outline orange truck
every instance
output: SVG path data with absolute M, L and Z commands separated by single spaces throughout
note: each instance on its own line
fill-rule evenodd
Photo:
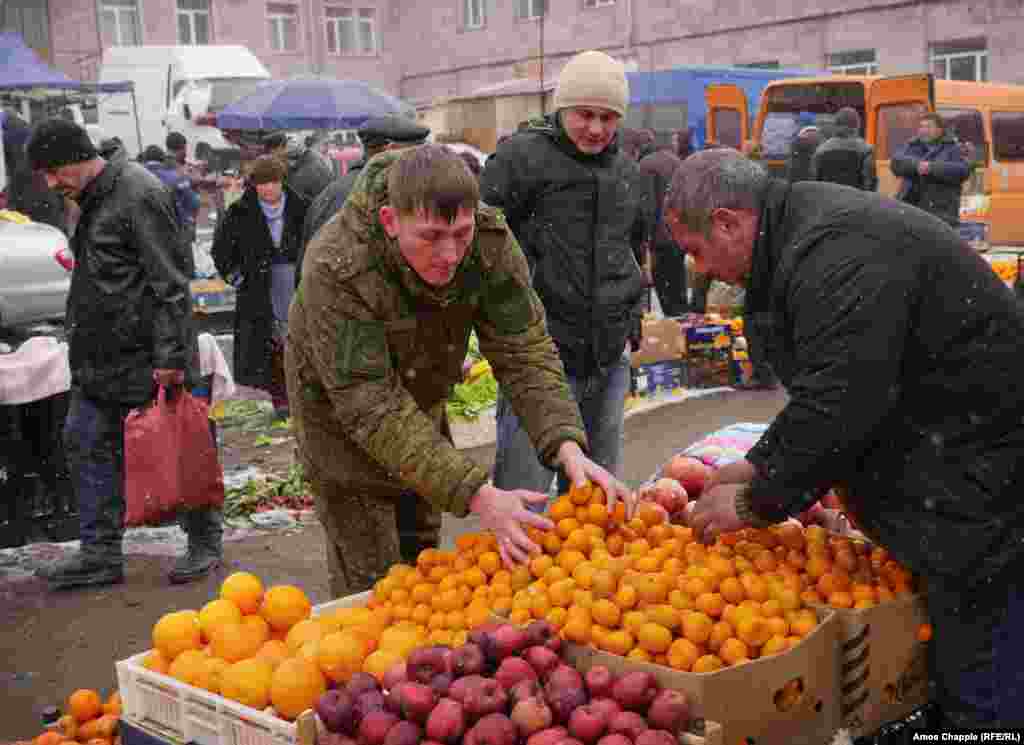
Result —
M 987 242 L 995 246 L 1024 246 L 1024 86 L 935 79 L 930 73 L 899 76 L 849 76 L 837 75 L 776 80 L 765 87 L 751 131 L 744 131 L 744 141 L 754 148 L 770 171 L 783 172 L 791 144 L 800 127 L 801 114 L 832 114 L 845 105 L 858 110 L 864 123 L 863 137 L 875 148 L 881 192 L 895 195 L 899 182 L 890 169 L 890 160 L 917 132 L 920 114 L 937 111 L 946 121 L 948 131 L 972 147 L 975 170 L 964 188 L 961 207 L 961 219 L 987 225 Z M 726 86 L 708 88 L 709 130 L 714 131 L 716 114 L 740 103 L 734 92 Z

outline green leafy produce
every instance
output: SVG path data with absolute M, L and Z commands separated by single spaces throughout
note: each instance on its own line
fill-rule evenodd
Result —
M 286 476 L 251 480 L 241 487 L 227 490 L 223 510 L 224 517 L 230 519 L 247 517 L 253 513 L 273 509 L 308 509 L 313 505 L 308 483 L 304 479 L 301 465 L 291 465 Z
M 496 404 L 497 394 L 497 382 L 491 372 L 487 372 L 475 381 L 456 385 L 452 397 L 448 400 L 447 410 L 450 417 L 458 417 L 463 419 L 474 420 L 478 418 L 481 413 Z

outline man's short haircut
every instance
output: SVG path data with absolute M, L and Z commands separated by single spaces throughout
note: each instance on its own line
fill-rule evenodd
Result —
M 165 147 L 170 152 L 174 152 L 187 147 L 187 139 L 182 133 L 174 131 L 168 134 L 165 141 Z
M 673 212 L 688 230 L 705 235 L 710 231 L 712 213 L 718 209 L 759 211 L 763 192 L 768 182 L 768 175 L 758 164 L 731 148 L 720 147 L 712 150 L 706 150 L 693 154 L 677 167 L 665 203 L 665 210 Z
M 287 135 L 282 132 L 277 132 L 266 135 L 262 140 L 262 145 L 266 148 L 273 150 L 282 147 L 286 147 L 289 143 Z
M 406 150 L 393 164 L 388 175 L 388 202 L 401 215 L 412 215 L 422 210 L 429 215 L 442 217 L 450 222 L 454 221 L 460 209 L 476 210 L 480 197 L 479 184 L 460 156 L 442 145 L 428 144 Z
M 835 122 L 837 126 L 848 128 L 859 132 L 861 125 L 861 118 L 857 110 L 851 107 L 843 107 L 837 112 Z

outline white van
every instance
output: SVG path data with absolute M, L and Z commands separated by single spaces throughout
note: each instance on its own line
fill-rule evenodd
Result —
M 164 147 L 166 135 L 172 131 L 179 131 L 187 138 L 189 158 L 216 161 L 210 164 L 218 171 L 219 155 L 237 159 L 238 148 L 227 142 L 215 125 L 215 115 L 222 108 L 249 93 L 270 77 L 269 72 L 246 47 L 237 45 L 147 46 L 115 46 L 104 49 L 99 82 L 133 81 L 141 135 L 140 141 L 130 94 L 101 94 L 99 108 L 99 124 L 104 137 L 120 137 L 132 158 L 150 144 Z

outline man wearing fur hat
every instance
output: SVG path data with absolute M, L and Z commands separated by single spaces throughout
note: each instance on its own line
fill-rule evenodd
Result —
M 637 164 L 619 149 L 619 125 L 627 110 L 629 91 L 623 65 L 600 51 L 587 51 L 573 57 L 561 72 L 554 98 L 556 112 L 508 138 L 488 162 L 481 178 L 481 197 L 487 204 L 502 208 L 530 263 L 533 285 L 545 306 L 548 324 L 580 407 L 592 453 L 597 462 L 616 475 L 621 467 L 625 395 L 629 388 L 628 342 L 638 336 L 646 285 L 636 256 L 642 256 L 653 226 L 654 200 Z M 525 414 L 501 395 L 498 410 L 498 439 L 494 478 L 498 487 L 548 491 L 554 473 L 539 462 L 518 419 Z

